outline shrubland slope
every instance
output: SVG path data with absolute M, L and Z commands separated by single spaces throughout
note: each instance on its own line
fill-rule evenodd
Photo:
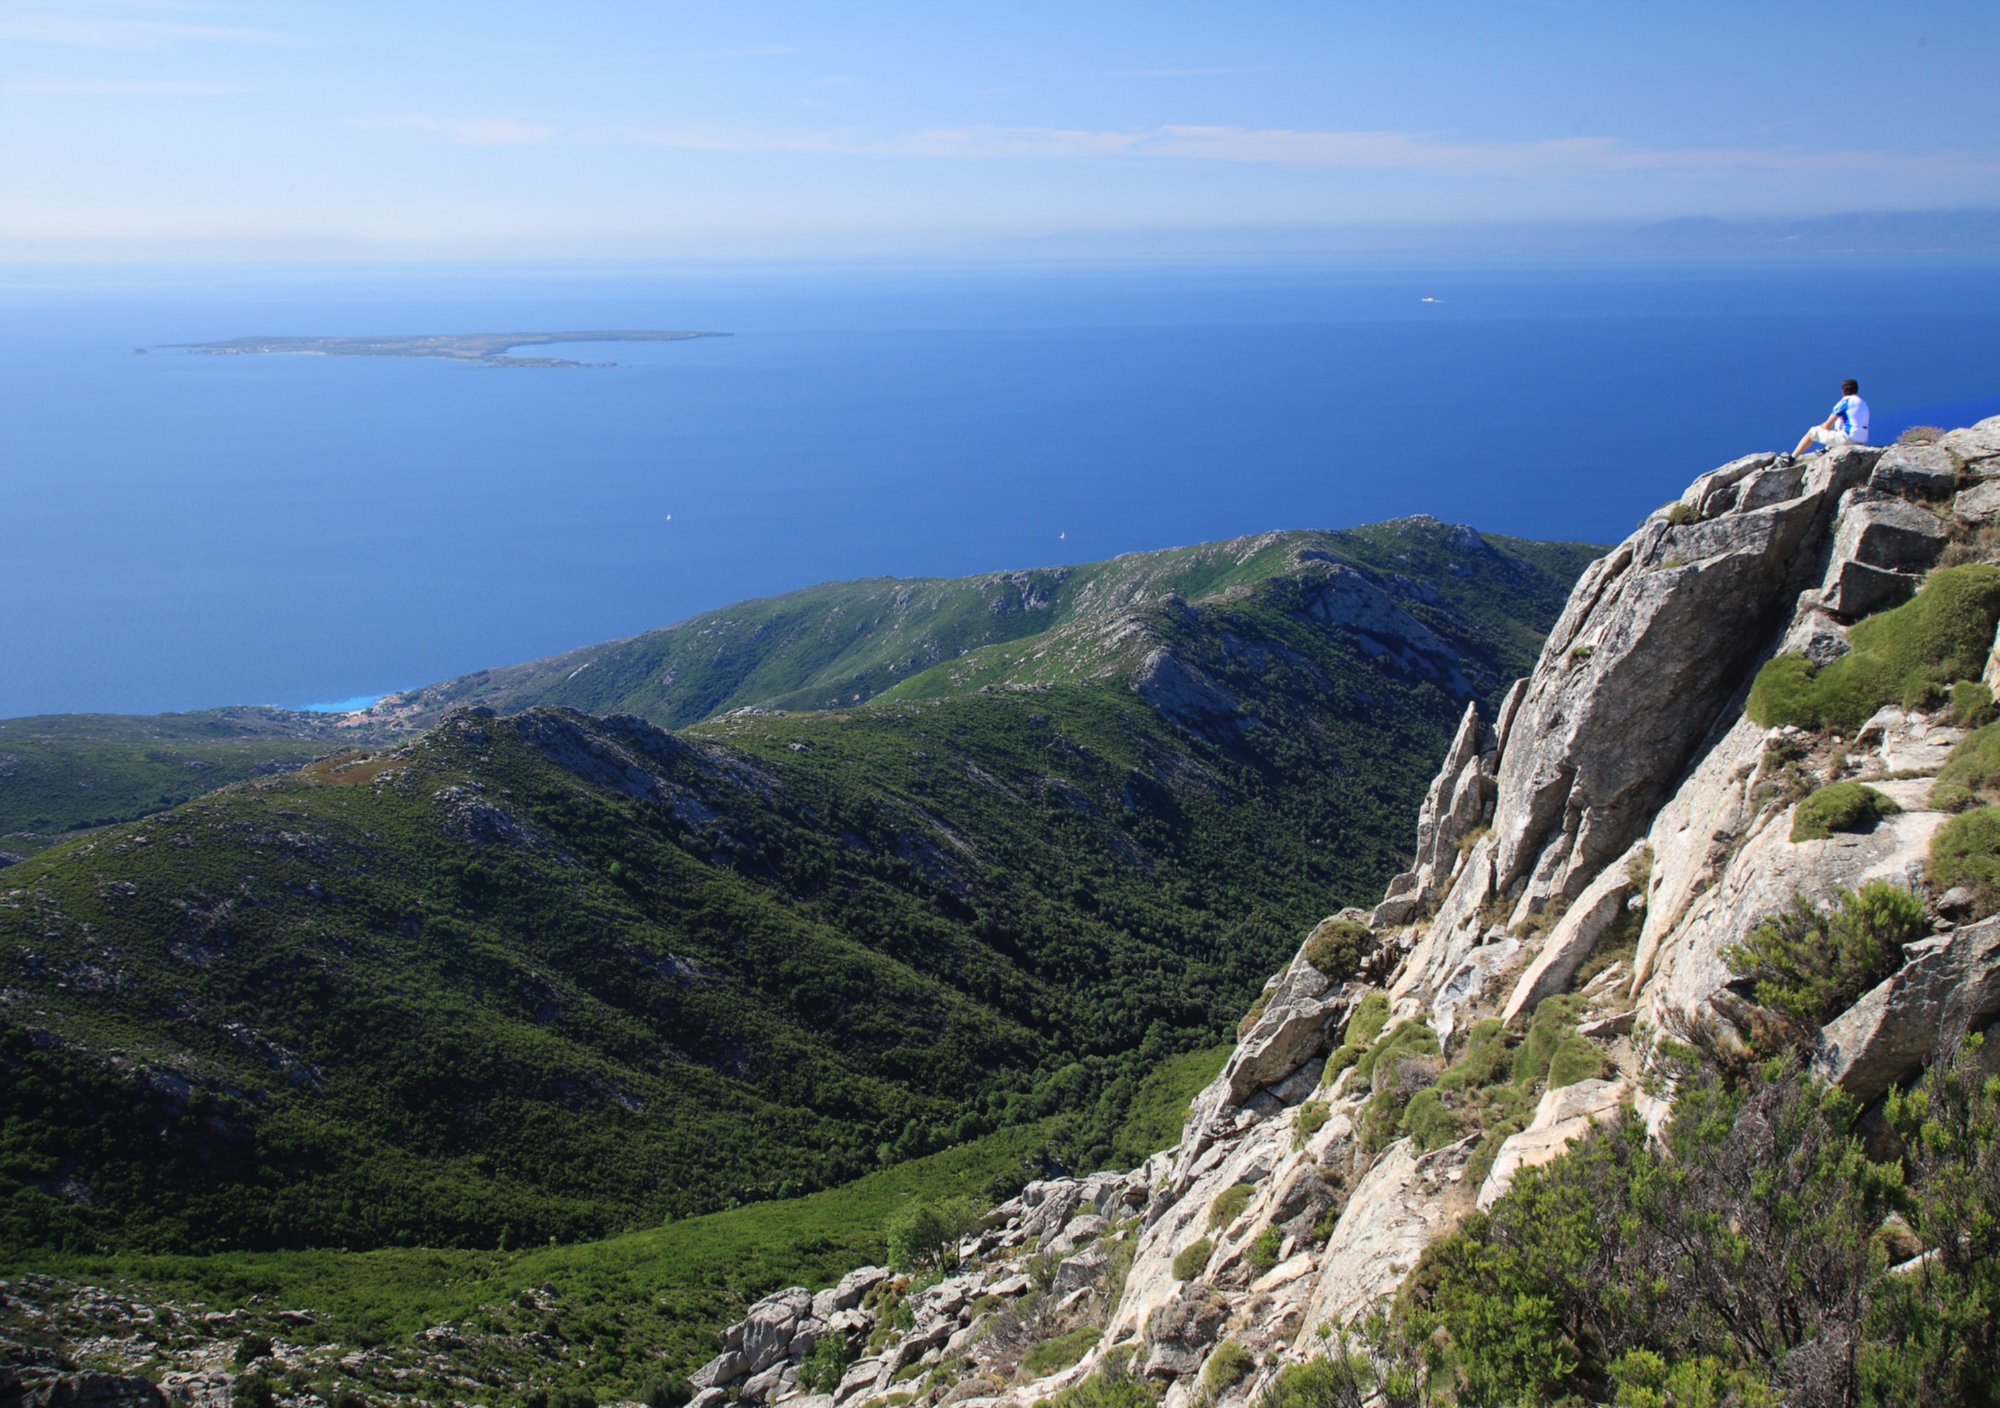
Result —
M 1287 535 L 1230 561 L 1258 574 L 1068 622 L 1022 658 L 966 657 L 967 673 L 839 713 L 739 713 L 672 735 L 641 719 L 538 706 L 506 718 L 465 711 L 392 752 L 329 759 L 61 845 L 0 874 L 6 1123 L 0 1232 L 9 1244 L 166 1250 L 391 1245 L 474 1246 L 583 1237 L 830 1185 L 982 1134 L 1062 1114 L 1054 1152 L 1075 1166 L 1131 1159 L 1117 1137 L 1143 1073 L 1165 1055 L 1214 1045 L 1303 928 L 1332 904 L 1369 898 L 1400 864 L 1395 845 L 1468 697 L 1493 698 L 1556 614 L 1584 549 L 1493 544 L 1427 519 L 1348 535 L 1395 574 L 1334 560 L 1325 535 Z

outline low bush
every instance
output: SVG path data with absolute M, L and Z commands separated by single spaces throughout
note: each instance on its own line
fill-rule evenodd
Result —
M 1419 1149 L 1428 1151 L 1449 1144 L 1458 1137 L 1459 1125 L 1458 1117 L 1445 1105 L 1441 1091 L 1433 1087 L 1418 1092 L 1411 1097 L 1402 1115 L 1400 1126 L 1414 1141 Z
M 1975 892 L 1977 914 L 1991 913 L 2000 906 L 2000 806 L 1981 806 L 1956 816 L 1932 833 L 1926 879 L 1933 889 L 1939 891 L 1961 885 Z
M 1896 443 L 1902 445 L 1928 444 L 1942 439 L 1947 432 L 1941 427 L 1930 425 L 1915 425 L 1907 428 L 1899 434 Z
M 1247 1254 L 1249 1262 L 1260 1272 L 1269 1270 L 1277 1264 L 1283 1241 L 1283 1234 L 1278 1227 L 1267 1225 L 1257 1236 Z
M 1120 1373 L 1096 1373 L 1050 1397 L 1036 1400 L 1033 1408 L 1152 1408 L 1158 1397 L 1143 1379 Z
M 233 1353 L 233 1361 L 238 1368 L 245 1367 L 257 1359 L 270 1356 L 272 1352 L 272 1341 L 268 1336 L 257 1334 L 246 1334 L 238 1342 Z
M 1323 1101 L 1309 1100 L 1299 1106 L 1294 1117 L 1293 1144 L 1295 1148 L 1303 1147 L 1327 1122 L 1331 1114 L 1329 1106 Z
M 1962 727 L 1978 729 L 1992 723 L 1996 716 L 1993 693 L 1986 684 L 1975 681 L 1963 681 L 1952 686 L 1951 699 L 1955 723 Z
M 1207 1225 L 1210 1230 L 1223 1229 L 1235 1221 L 1242 1213 L 1254 1191 L 1254 1184 L 1240 1183 L 1226 1188 L 1212 1200 L 1209 1211 Z
M 1857 782 L 1838 782 L 1819 789 L 1799 803 L 1794 815 L 1790 838 L 1792 842 L 1830 838 L 1834 832 L 1856 832 L 1869 830 L 1884 816 L 1901 812 L 1901 807 L 1885 794 Z
M 948 1198 L 934 1202 L 914 1197 L 891 1213 L 884 1226 L 890 1267 L 903 1271 L 921 1266 L 942 1267 L 955 1257 L 957 1242 L 977 1228 L 983 1209 L 971 1198 Z
M 1552 1060 L 1562 1042 L 1573 1033 L 1576 1020 L 1584 1005 L 1582 998 L 1571 994 L 1559 994 L 1543 999 L 1538 1006 L 1522 1043 L 1515 1051 L 1511 1067 L 1514 1084 L 1520 1087 L 1530 1087 L 1546 1078 Z
M 1923 902 L 1905 888 L 1879 880 L 1864 884 L 1858 892 L 1839 891 L 1831 909 L 1822 911 L 1799 895 L 1788 910 L 1763 921 L 1742 943 L 1724 948 L 1723 957 L 1742 977 L 1754 980 L 1756 1001 L 1796 1022 L 1816 1028 L 1902 965 L 1901 945 L 1922 937 L 1928 926 Z
M 1037 1342 L 1028 1349 L 1021 1359 L 1021 1370 L 1031 1378 L 1041 1378 L 1071 1367 L 1081 1360 L 1102 1338 L 1102 1327 L 1087 1326 L 1066 1334 Z
M 856 1357 L 845 1334 L 837 1332 L 822 1333 L 800 1366 L 799 1381 L 805 1392 L 811 1394 L 831 1394 L 838 1386 L 847 1369 Z M 662 1403 L 654 1404 L 644 1390 L 662 1381 L 648 1380 L 639 1397 L 650 1408 L 678 1408 L 689 1400 L 691 1394 L 682 1392 L 680 1397 L 672 1398 L 671 1388 Z M 686 1389 L 685 1381 L 680 1381 L 681 1388 Z
M 1936 571 L 1911 601 L 1865 619 L 1849 630 L 1852 651 L 1818 670 L 1802 654 L 1776 656 L 1759 671 L 1746 703 L 1746 715 L 1765 728 L 1788 723 L 1811 729 L 1831 728 L 1852 734 L 1877 708 L 1894 703 L 1916 704 L 1934 696 L 1943 686 L 1980 677 L 2000 616 L 2000 568 L 1978 562 Z
M 1470 1090 L 1492 1085 L 1509 1078 L 1511 1055 L 1507 1033 L 1500 1019 L 1489 1018 L 1477 1023 L 1468 1033 L 1465 1048 L 1458 1061 L 1440 1076 L 1438 1086 L 1445 1090 Z
M 1386 1024 L 1390 1010 L 1387 995 L 1379 991 L 1369 991 L 1356 1007 L 1350 1018 L 1341 1044 L 1329 1059 L 1322 1076 L 1322 1085 L 1331 1084 L 1340 1072 L 1356 1064 L 1379 1035 Z
M 1203 1237 L 1176 1254 L 1170 1267 L 1176 1280 L 1183 1281 L 1195 1279 L 1205 1268 L 1213 1250 L 1213 1241 L 1209 1238 Z
M 1285 1366 L 1257 1401 L 1256 1408 L 1363 1408 L 1363 1404 L 1384 1403 L 1382 1379 L 1365 1354 L 1323 1356 Z M 1389 1401 L 1399 1404 L 1416 1401 L 1399 1395 Z
M 1409 1019 L 1401 1023 L 1391 1032 L 1375 1041 L 1357 1063 L 1358 1076 L 1379 1091 L 1396 1077 L 1401 1061 L 1411 1057 L 1435 1056 L 1440 1051 L 1436 1036 L 1429 1026 L 1419 1020 Z
M 1977 729 L 1955 745 L 1932 785 L 1928 801 L 1933 808 L 1946 811 L 1960 811 L 2000 797 L 2000 722 Z
M 1227 1338 L 1215 1346 L 1202 1370 L 1201 1379 L 1202 1388 L 1212 1397 L 1228 1390 L 1248 1376 L 1255 1368 L 1254 1356 L 1241 1342 Z
M 1304 956 L 1307 962 L 1332 981 L 1345 982 L 1357 974 L 1363 961 L 1376 945 L 1373 935 L 1366 925 L 1355 921 L 1335 918 L 1323 921 L 1315 928 L 1304 947 Z
M 1594 1079 L 1605 1075 L 1606 1063 L 1602 1050 L 1585 1036 L 1572 1035 L 1563 1039 L 1552 1055 L 1547 1075 L 1547 1089 L 1554 1090 L 1588 1079 Z

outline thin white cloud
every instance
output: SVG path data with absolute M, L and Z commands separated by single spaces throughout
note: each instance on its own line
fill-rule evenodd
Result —
M 108 80 L 56 80 L 52 81 L 12 81 L 0 86 L 0 90 L 17 96 L 104 97 L 145 96 L 186 97 L 235 95 L 254 91 L 249 85 Z
M 469 145 L 516 145 L 545 143 L 558 136 L 558 129 L 552 126 L 522 123 L 508 118 L 473 119 L 452 119 L 423 115 L 405 115 L 396 117 L 349 119 L 350 125 L 369 128 L 413 130 L 444 137 Z
M 1814 152 L 1790 148 L 1640 150 L 1605 136 L 1506 142 L 1455 142 L 1430 134 L 1392 131 L 1324 131 L 1180 125 L 1123 131 L 1037 127 L 977 127 L 937 129 L 885 137 L 854 131 L 753 131 L 700 127 L 655 130 L 636 134 L 634 140 L 653 146 L 731 152 L 784 152 L 980 160 L 1017 159 L 1153 159 L 1337 169 L 1401 170 L 1442 175 L 1524 177 L 1634 173 L 1802 172 L 1807 173 L 2000 171 L 1994 156 L 1959 153 L 1910 154 L 1860 150 Z
M 262 45 L 293 45 L 303 41 L 297 36 L 267 29 L 181 22 L 108 13 L 91 13 L 76 9 L 13 9 L 0 11 L 0 40 L 87 48 L 142 49 L 182 42 L 217 42 Z

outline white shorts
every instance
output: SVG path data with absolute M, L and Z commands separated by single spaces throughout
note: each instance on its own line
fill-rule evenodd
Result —
M 1833 448 L 1853 443 L 1852 438 L 1847 432 L 1837 429 L 1828 429 L 1823 426 L 1814 426 L 1810 432 L 1810 437 L 1814 443 L 1828 448 Z

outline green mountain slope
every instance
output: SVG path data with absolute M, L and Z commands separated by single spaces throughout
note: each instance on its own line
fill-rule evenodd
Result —
M 227 783 L 288 770 L 338 749 L 374 741 L 380 730 L 339 724 L 326 716 L 294 711 L 241 707 L 152 716 L 56 715 L 0 719 L 0 853 L 22 856 L 39 850 L 69 832 L 141 817 L 181 803 Z
M 1060 1113 L 1064 1157 L 1088 1165 L 1129 1157 L 1116 1136 L 1144 1073 L 1166 1055 L 1215 1045 L 1307 924 L 1338 904 L 1370 900 L 1395 868 L 1417 802 L 1468 695 L 1497 696 L 1561 605 L 1580 551 L 1548 549 L 1558 572 L 1429 521 L 1406 520 L 1358 542 L 1406 570 L 1363 574 L 1297 537 L 1255 577 L 1190 600 L 1174 595 L 977 651 L 868 705 L 836 713 L 736 713 L 673 735 L 633 716 L 599 718 L 545 706 L 503 719 L 462 711 L 402 749 L 238 784 L 155 817 L 66 843 L 1 873 L 0 1236 L 8 1244 L 174 1250 L 564 1241 L 843 1183 L 873 1168 Z
M 1582 544 L 1541 543 L 1479 534 L 1420 517 L 1349 530 L 1275 532 L 1191 547 L 1129 554 L 1104 562 L 950 579 L 874 579 L 826 584 L 707 612 L 673 626 L 523 664 L 481 671 L 383 700 L 373 712 L 380 719 L 422 726 L 453 705 L 478 704 L 508 713 L 540 704 L 566 705 L 590 713 L 632 713 L 671 729 L 735 708 L 804 709 L 851 707 L 973 649 L 1027 638 L 1072 622 L 1168 599 L 1206 597 L 1289 570 L 1306 554 L 1318 553 L 1374 572 L 1413 616 L 1436 629 L 1439 614 L 1455 613 L 1459 635 L 1469 623 L 1494 639 L 1532 643 L 1535 600 L 1546 574 L 1569 582 L 1601 549 Z M 1518 582 L 1491 570 L 1496 551 L 1531 570 Z

